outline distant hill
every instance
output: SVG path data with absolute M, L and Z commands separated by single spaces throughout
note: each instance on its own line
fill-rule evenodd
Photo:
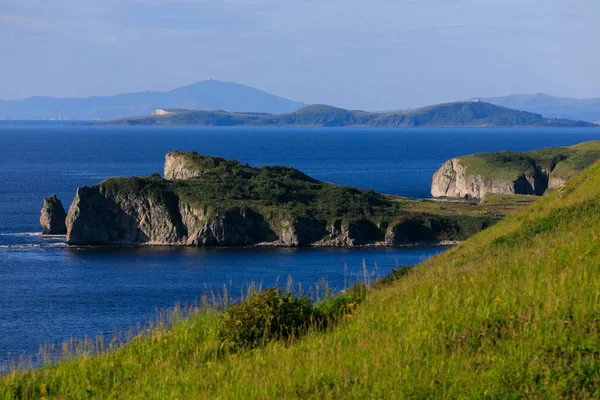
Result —
M 588 122 L 563 119 L 549 119 L 533 113 L 514 110 L 478 101 L 469 101 L 436 105 L 407 111 L 386 113 L 373 113 L 355 110 L 347 110 L 325 105 L 311 105 L 290 113 L 280 114 L 234 113 L 223 111 L 188 111 L 143 117 L 130 117 L 105 122 L 102 124 L 119 125 L 184 125 L 229 126 L 243 125 L 256 126 L 286 126 L 290 125 L 311 126 L 362 126 L 395 127 L 519 127 L 527 126 L 536 127 L 592 127 L 597 125 Z
M 0 119 L 25 120 L 45 120 L 52 119 L 75 120 L 107 120 L 134 115 L 141 116 L 148 115 L 154 110 L 159 108 L 168 109 L 215 109 L 238 112 L 289 113 L 307 105 L 293 101 L 247 86 L 235 83 L 212 80 L 206 80 L 165 92 L 147 91 L 143 92 L 84 98 L 69 98 L 33 97 L 22 100 L 4 101 L 0 100 Z
M 510 108 L 538 113 L 549 118 L 565 118 L 595 122 L 600 122 L 600 98 L 582 99 L 553 97 L 542 93 L 536 94 L 518 94 L 501 97 L 484 97 L 479 99 L 494 104 Z

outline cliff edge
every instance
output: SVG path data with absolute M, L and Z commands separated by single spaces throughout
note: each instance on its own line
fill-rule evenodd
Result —
M 567 180 L 600 159 L 600 141 L 591 141 L 572 146 L 541 149 L 529 152 L 505 152 L 471 155 L 454 158 L 445 162 L 433 176 L 431 190 L 432 196 L 436 198 L 458 198 L 482 200 L 488 193 L 506 194 L 543 195 L 547 190 L 562 187 Z

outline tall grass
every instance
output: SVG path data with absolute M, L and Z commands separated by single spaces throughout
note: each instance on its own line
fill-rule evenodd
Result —
M 137 338 L 119 350 L 95 356 L 81 355 L 53 366 L 34 371 L 12 372 L 0 380 L 0 398 L 154 398 L 158 399 L 213 398 L 227 399 L 260 398 L 586 398 L 600 398 L 600 165 L 595 165 L 570 182 L 566 188 L 548 195 L 528 209 L 514 213 L 504 221 L 443 254 L 421 264 L 393 282 L 377 285 L 369 291 L 365 303 L 353 308 L 336 327 L 323 330 L 313 329 L 295 340 L 272 340 L 261 348 L 231 351 L 219 340 L 217 312 L 206 310 L 177 321 L 168 329 L 157 329 L 148 337 Z

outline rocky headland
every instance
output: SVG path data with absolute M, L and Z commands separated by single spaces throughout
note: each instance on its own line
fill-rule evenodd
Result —
M 280 166 L 254 168 L 234 160 L 205 156 L 196 153 L 170 152 L 165 159 L 164 178 L 157 174 L 145 177 L 112 178 L 90 187 L 79 187 L 66 218 L 67 243 L 71 245 L 125 245 L 134 244 L 192 246 L 254 246 L 258 245 L 281 246 L 347 247 L 364 246 L 397 246 L 461 241 L 500 220 L 506 213 L 505 208 L 480 204 L 461 204 L 450 207 L 439 202 L 415 200 L 379 194 L 373 191 L 335 185 L 316 180 L 293 168 Z
M 457 157 L 445 162 L 433 177 L 431 191 L 432 196 L 436 198 L 457 198 L 477 200 L 482 200 L 490 193 L 507 195 L 512 194 L 535 195 L 542 195 L 548 190 L 562 187 L 566 181 L 597 161 L 600 157 L 600 141 L 591 141 L 572 146 L 541 149 L 529 152 L 504 152 L 479 154 Z

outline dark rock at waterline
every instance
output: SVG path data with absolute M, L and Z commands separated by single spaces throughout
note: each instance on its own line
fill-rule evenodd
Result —
M 67 234 L 67 230 L 65 220 L 67 215 L 61 202 L 57 197 L 55 193 L 45 199 L 41 210 L 40 223 L 42 227 L 42 234 L 59 235 Z

